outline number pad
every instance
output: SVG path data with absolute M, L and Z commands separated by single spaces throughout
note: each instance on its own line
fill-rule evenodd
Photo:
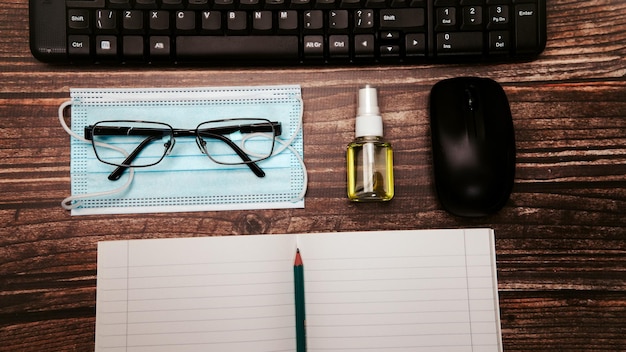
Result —
M 508 0 L 464 0 L 456 1 L 440 0 L 435 2 L 434 19 L 434 29 L 436 33 L 434 43 L 435 56 L 460 55 L 503 55 L 510 54 L 514 49 L 511 42 L 512 36 L 511 30 L 514 23 L 511 19 L 512 6 Z

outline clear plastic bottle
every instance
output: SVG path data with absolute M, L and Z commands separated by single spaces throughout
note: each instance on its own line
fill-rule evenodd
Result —
M 358 108 L 355 126 L 355 140 L 348 144 L 347 151 L 347 176 L 348 180 L 347 191 L 348 198 L 352 201 L 362 202 L 369 201 L 390 201 L 394 195 L 393 166 L 393 153 L 391 144 L 383 139 L 383 125 L 378 106 L 376 89 L 369 86 L 359 89 L 358 102 Z

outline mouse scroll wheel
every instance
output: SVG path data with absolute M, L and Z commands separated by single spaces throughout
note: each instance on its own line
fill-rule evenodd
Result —
M 465 89 L 466 100 L 469 110 L 474 111 L 476 106 L 475 107 L 476 104 L 475 95 L 471 88 L 466 88 L 468 89 Z

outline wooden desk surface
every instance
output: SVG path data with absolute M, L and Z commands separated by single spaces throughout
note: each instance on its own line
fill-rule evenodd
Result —
M 296 68 L 247 68 L 243 69 L 58 67 L 41 64 L 31 57 L 28 47 L 28 9 L 26 0 L 1 0 L 0 13 L 0 351 L 92 351 L 94 344 L 96 271 L 96 242 L 115 239 L 367 230 L 490 227 L 495 229 L 504 350 L 509 351 L 626 351 L 626 72 L 626 2 L 620 0 L 592 1 L 548 0 L 548 45 L 542 56 L 534 62 L 511 64 Z M 310 180 L 305 209 L 72 217 L 58 203 L 70 193 L 69 140 L 56 119 L 57 105 L 69 98 L 69 87 L 142 87 L 301 84 L 305 106 L 304 121 L 305 151 Z M 510 100 L 516 131 L 518 162 L 514 191 L 507 206 L 495 216 L 477 220 L 456 218 L 443 211 L 436 199 L 433 186 L 427 100 L 431 86 L 443 78 L 470 75 L 494 78 L 502 84 Z M 356 90 L 367 83 L 378 87 L 387 136 L 395 148 L 396 197 L 390 204 L 350 204 L 345 197 L 345 145 L 353 136 Z

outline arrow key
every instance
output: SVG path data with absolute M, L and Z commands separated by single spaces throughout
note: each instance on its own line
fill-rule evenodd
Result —
M 409 33 L 405 35 L 405 46 L 406 56 L 426 56 L 426 37 L 424 33 Z
M 397 31 L 384 31 L 380 33 L 379 38 L 384 41 L 388 42 L 391 41 L 395 41 L 399 40 L 400 36 L 400 33 Z
M 355 35 L 354 42 L 354 53 L 356 57 L 373 57 L 375 52 L 374 48 L 374 35 L 366 34 L 360 35 Z
M 382 45 L 380 48 L 380 53 L 381 57 L 395 57 L 399 56 L 400 51 L 400 47 L 397 45 Z

